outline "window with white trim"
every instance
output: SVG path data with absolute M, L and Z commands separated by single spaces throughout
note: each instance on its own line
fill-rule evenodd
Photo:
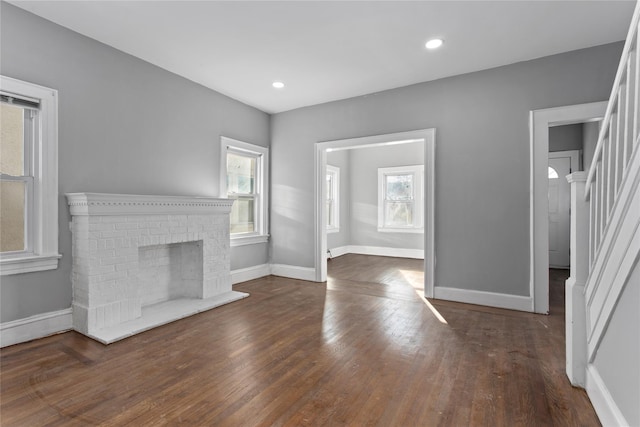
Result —
M 339 225 L 340 215 L 339 205 L 340 197 L 340 170 L 338 167 L 327 165 L 326 182 L 327 186 L 326 203 L 326 215 L 327 221 L 326 228 L 328 233 L 339 232 L 340 223 Z
M 263 147 L 221 136 L 221 194 L 235 201 L 231 210 L 230 219 L 231 246 L 266 242 L 268 238 L 268 196 L 267 192 L 268 184 L 268 149 Z
M 2 275 L 6 275 L 53 269 L 58 267 L 58 229 L 57 146 L 57 91 L 0 75 L 0 270 Z
M 423 205 L 424 196 L 423 192 L 424 170 L 424 165 L 414 165 L 383 168 L 378 168 L 378 231 L 385 232 L 401 232 L 420 233 L 424 232 L 423 219 Z

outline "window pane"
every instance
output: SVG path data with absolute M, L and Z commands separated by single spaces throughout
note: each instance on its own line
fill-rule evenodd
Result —
M 385 220 L 384 225 L 391 227 L 407 227 L 413 225 L 413 202 L 385 202 Z
M 327 225 L 331 227 L 334 223 L 333 214 L 333 203 L 331 200 L 327 200 L 326 205 L 326 211 Z
M 333 179 L 333 174 L 327 174 L 327 199 L 329 200 L 333 200 L 334 198 L 333 192 L 334 188 Z
M 413 174 L 405 174 L 403 175 L 385 175 L 386 200 L 411 200 L 413 195 Z
M 23 108 L 1 103 L 0 118 L 0 172 L 6 174 L 14 176 L 22 176 L 24 173 L 24 110 Z
M 255 202 L 253 198 L 249 197 L 240 197 L 234 201 L 230 216 L 231 219 L 230 224 L 230 233 L 239 233 L 252 232 L 256 231 L 254 221 L 254 210 Z
M 24 239 L 25 231 L 24 225 L 25 211 L 25 182 L 0 181 L 0 251 L 20 251 L 25 250 L 25 243 Z
M 233 153 L 227 153 L 227 190 L 229 194 L 250 194 L 254 193 L 255 178 L 256 172 L 256 157 L 246 156 Z

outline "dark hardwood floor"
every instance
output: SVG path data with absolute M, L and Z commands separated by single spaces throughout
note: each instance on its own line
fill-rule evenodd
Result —
M 563 272 L 551 272 L 552 315 L 538 315 L 432 300 L 429 305 L 417 294 L 423 262 L 413 260 L 347 255 L 329 261 L 330 280 L 325 285 L 270 276 L 238 285 L 233 288 L 252 293 L 249 298 L 184 319 L 107 346 L 71 332 L 1 349 L 0 425 L 4 426 L 91 425 L 321 426 L 349 425 L 410 426 L 503 426 L 598 425 L 597 418 L 583 390 L 572 388 L 564 373 Z

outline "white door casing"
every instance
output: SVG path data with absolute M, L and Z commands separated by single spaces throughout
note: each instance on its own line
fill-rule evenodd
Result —
M 549 143 L 549 127 L 601 120 L 604 116 L 607 106 L 607 101 L 559 107 L 530 111 L 530 118 L 530 246 L 530 285 L 531 311 L 538 313 L 548 313 L 549 303 L 549 293 L 548 270 L 549 266 L 548 243 L 548 165 Z
M 327 268 L 326 253 L 327 249 L 325 201 L 326 197 L 326 154 L 328 150 L 370 146 L 391 145 L 423 141 L 425 143 L 424 174 L 424 269 L 424 296 L 431 299 L 434 295 L 435 277 L 435 216 L 435 128 L 430 128 L 411 131 L 338 140 L 320 142 L 316 143 L 315 151 L 315 261 L 316 281 L 323 282 L 327 280 Z

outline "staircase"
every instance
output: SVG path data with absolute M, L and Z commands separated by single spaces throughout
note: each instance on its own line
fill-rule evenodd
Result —
M 640 267 L 638 262 L 640 257 L 640 78 L 639 31 L 640 5 L 638 1 L 635 9 L 611 95 L 601 127 L 593 161 L 588 172 L 578 172 L 567 176 L 572 188 L 571 258 L 571 275 L 567 282 L 566 336 L 567 340 L 567 374 L 573 385 L 585 387 L 603 425 L 640 425 L 640 324 L 636 313 L 640 312 Z

